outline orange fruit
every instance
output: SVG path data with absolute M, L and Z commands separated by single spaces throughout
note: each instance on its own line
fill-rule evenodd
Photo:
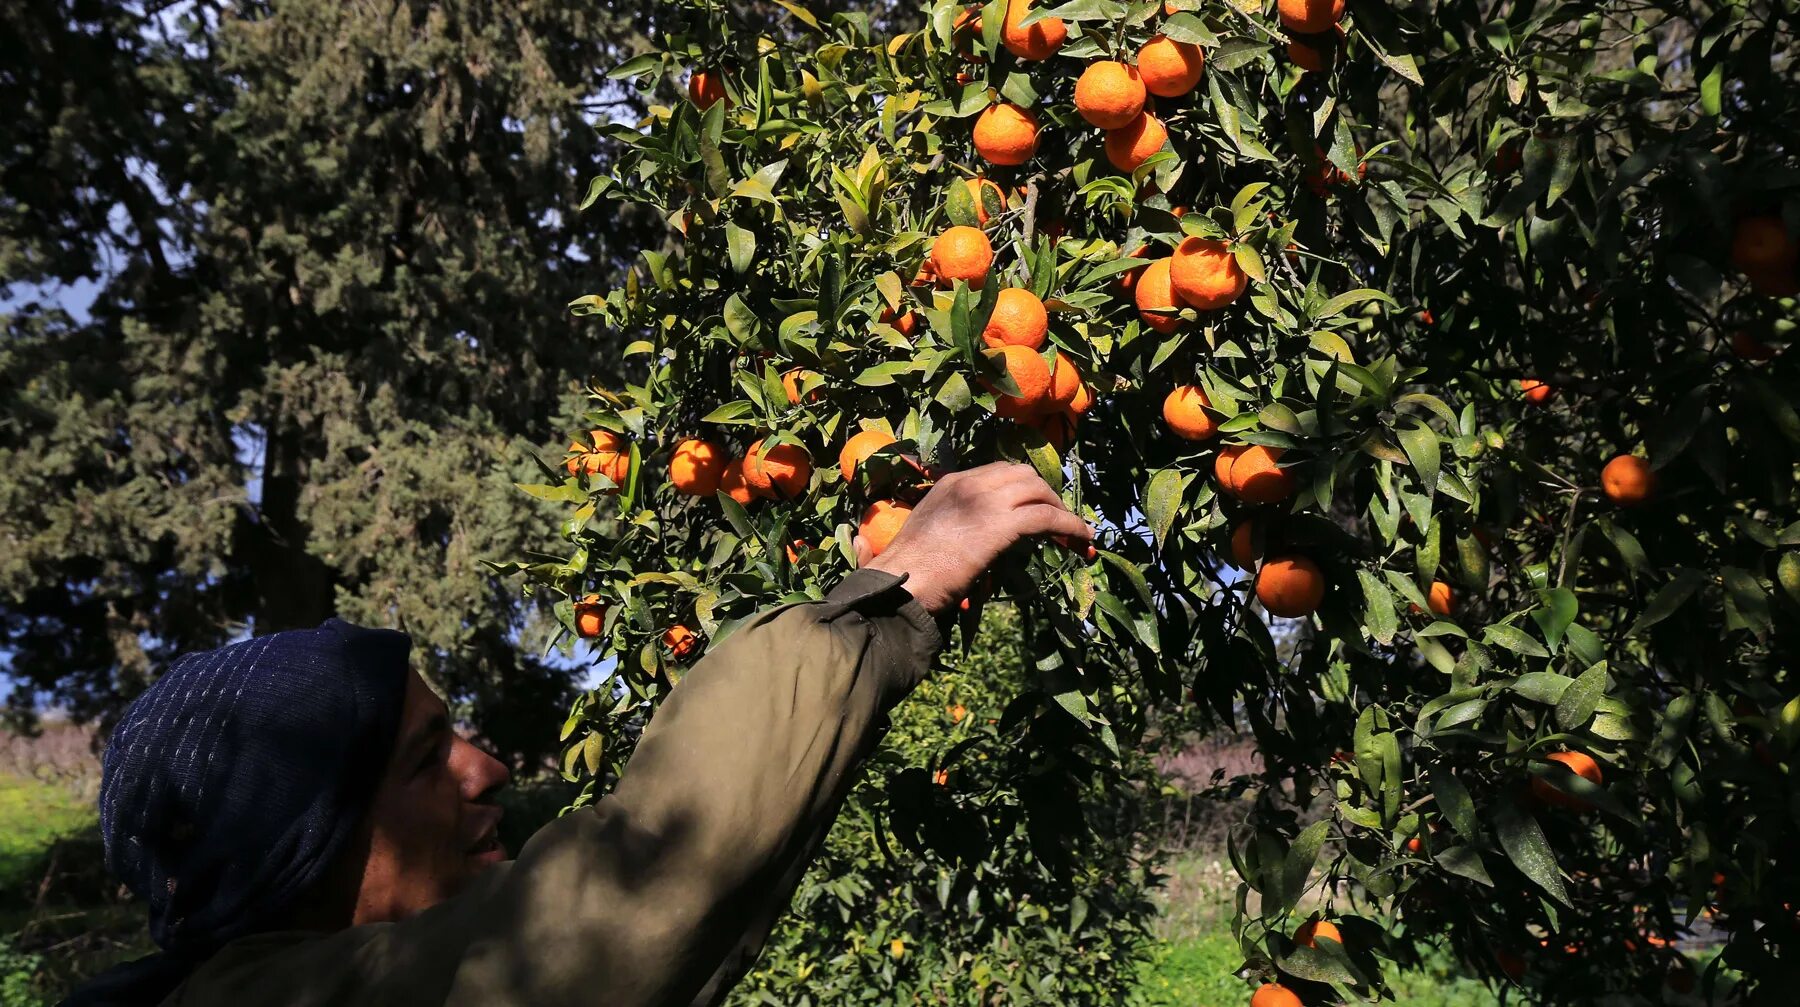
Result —
M 1236 462 L 1248 449 L 1248 445 L 1231 445 L 1221 448 L 1215 459 L 1214 468 L 1215 479 L 1220 491 L 1235 496 L 1236 492 L 1235 484 L 1232 480 L 1232 472 Z
M 854 478 L 856 467 L 863 462 L 876 451 L 896 440 L 892 435 L 880 430 L 863 430 L 851 436 L 846 442 L 839 455 L 839 465 L 843 479 L 847 482 Z
M 1106 132 L 1104 140 L 1104 149 L 1108 160 L 1116 170 L 1126 174 L 1132 173 L 1152 156 L 1160 151 L 1167 141 L 1167 134 L 1162 122 L 1146 111 L 1123 127 Z
M 984 29 L 979 7 L 969 7 L 959 13 L 953 22 L 953 39 L 964 60 L 973 63 L 986 62 L 985 57 L 974 54 L 972 50 L 974 40 L 981 37 Z
M 1069 412 L 1076 417 L 1082 416 L 1092 407 L 1094 399 L 1091 389 L 1087 383 L 1083 380 L 1078 386 L 1075 394 L 1068 405 Z
M 1133 294 L 1137 282 L 1145 268 L 1140 266 L 1118 274 L 1115 280 L 1116 288 L 1120 293 L 1128 296 Z M 1132 259 L 1146 259 L 1149 249 L 1149 245 L 1140 245 L 1124 257 Z
M 1315 34 L 1330 31 L 1342 19 L 1345 8 L 1345 0 L 1279 0 L 1278 6 L 1281 25 L 1289 30 L 1305 34 Z
M 1230 537 L 1230 554 L 1233 564 L 1244 571 L 1252 570 L 1257 560 L 1261 557 L 1262 550 L 1256 545 L 1257 523 L 1254 519 L 1241 521 L 1233 530 Z
M 574 604 L 574 619 L 578 635 L 584 638 L 592 638 L 601 635 L 607 608 L 601 603 L 598 595 L 590 594 Z
M 1306 169 L 1303 180 L 1306 185 L 1315 195 L 1325 199 L 1329 194 L 1329 189 L 1334 186 L 1350 184 L 1351 180 L 1349 174 L 1335 164 L 1323 148 L 1315 147 L 1315 163 Z M 1367 176 L 1368 165 L 1360 162 L 1362 150 L 1358 149 L 1357 177 L 1359 181 Z
M 1327 938 L 1341 945 L 1343 941 L 1339 930 L 1334 924 L 1326 920 L 1313 920 L 1302 924 L 1294 934 L 1294 943 L 1311 948 L 1318 948 L 1317 938 Z
M 987 235 L 975 226 L 960 225 L 947 228 L 934 242 L 930 255 L 933 270 L 940 283 L 950 284 L 961 279 L 977 289 L 982 286 L 993 260 L 993 250 Z
M 1499 175 L 1505 175 L 1517 170 L 1522 165 L 1523 143 L 1515 137 L 1505 142 L 1494 153 L 1491 160 L 1492 171 Z
M 1061 18 L 1043 18 L 1026 27 L 1020 27 L 1020 22 L 1031 13 L 1029 0 L 1010 0 L 1003 22 L 1002 41 L 1006 48 L 1021 60 L 1040 61 L 1048 59 L 1061 49 L 1067 39 L 1068 31 L 1066 23 Z
M 684 660 L 698 647 L 699 639 L 693 631 L 684 625 L 677 624 L 666 631 L 662 637 L 662 642 L 669 650 L 676 660 Z
M 967 716 L 967 708 L 959 703 L 945 707 L 947 714 L 954 723 L 959 723 Z
M 745 454 L 743 471 L 746 484 L 759 496 L 781 499 L 790 499 L 804 492 L 809 484 L 812 472 L 811 460 L 804 448 L 792 443 L 779 444 L 765 449 L 763 440 L 758 439 Z
M 623 436 L 610 431 L 597 429 L 590 432 L 594 453 L 615 453 L 628 452 L 628 443 Z
M 890 325 L 903 336 L 911 338 L 917 333 L 920 322 L 920 317 L 917 312 L 909 310 L 897 315 L 892 308 L 884 308 L 880 316 L 880 321 Z
M 1075 436 L 1078 417 L 1066 409 L 1052 409 L 1036 417 L 1020 418 L 1020 422 L 1037 430 L 1059 452 L 1065 451 Z
M 1230 465 L 1231 492 L 1246 502 L 1256 504 L 1276 503 L 1292 495 L 1296 487 L 1296 480 L 1292 473 L 1279 467 L 1278 462 L 1285 452 L 1281 448 L 1264 445 L 1251 445 Z
M 1546 404 L 1556 396 L 1557 389 L 1540 380 L 1532 379 L 1521 379 L 1519 383 L 1520 390 L 1527 402 L 1536 405 Z
M 1204 53 L 1198 46 L 1173 40 L 1159 34 L 1148 41 L 1140 48 L 1137 58 L 1137 70 L 1145 89 L 1150 93 L 1160 97 L 1177 97 L 1187 94 L 1195 88 L 1202 77 L 1204 64 Z
M 1071 408 L 1082 387 L 1082 377 L 1076 363 L 1060 350 L 1056 350 L 1051 366 L 1051 382 L 1049 396 L 1052 406 L 1063 409 Z
M 802 383 L 813 376 L 813 372 L 802 368 L 794 368 L 784 373 L 781 379 L 788 403 L 792 405 L 798 405 L 801 400 L 801 394 L 800 387 Z M 814 400 L 818 399 L 818 393 L 816 389 L 809 398 Z
M 1434 581 L 1430 586 L 1427 600 L 1431 612 L 1438 616 L 1447 618 L 1453 616 L 1456 609 L 1456 600 L 1453 589 L 1448 583 L 1441 581 Z
M 712 442 L 691 437 L 678 443 L 673 452 L 669 468 L 671 481 L 678 492 L 692 496 L 711 496 L 718 490 L 721 478 L 729 459 L 724 449 Z
M 733 459 L 724 467 L 720 478 L 719 489 L 723 491 L 733 500 L 742 506 L 749 506 L 756 498 L 756 493 L 748 484 L 744 475 L 744 459 Z
M 933 265 L 928 254 L 920 264 L 909 284 L 914 287 L 923 287 L 934 286 L 937 282 L 937 277 Z
M 1146 87 L 1136 68 L 1111 60 L 1093 62 L 1083 71 L 1075 87 L 1074 98 L 1076 111 L 1092 125 L 1104 130 L 1116 129 L 1131 123 L 1143 110 L 1146 99 Z
M 1255 580 L 1255 592 L 1258 599 L 1272 615 L 1289 618 L 1303 617 L 1315 612 L 1324 597 L 1325 585 L 1322 570 L 1310 559 L 1303 556 L 1286 556 L 1272 559 L 1264 563 Z
M 694 72 L 690 77 L 688 84 L 688 95 L 691 102 L 703 112 L 721 100 L 729 101 L 723 82 L 722 76 L 716 72 L 703 70 Z
M 580 452 L 581 467 L 590 475 L 603 475 L 612 481 L 613 487 L 603 492 L 609 496 L 621 491 L 630 474 L 631 460 L 628 444 L 621 436 L 605 430 L 596 430 L 591 432 L 595 450 L 584 452 L 579 444 L 572 445 L 572 449 Z
M 999 292 L 983 334 L 984 343 L 990 348 L 1006 345 L 1019 345 L 1035 350 L 1043 346 L 1047 336 L 1047 313 L 1043 302 L 1031 291 L 1021 288 L 1009 288 Z
M 1171 264 L 1171 278 L 1175 296 L 1185 303 L 1199 310 L 1217 310 L 1230 304 L 1246 290 L 1248 280 L 1226 242 L 1189 236 L 1174 251 Z
M 1405 851 L 1411 854 L 1418 854 L 1422 852 L 1424 848 L 1424 843 L 1421 837 L 1417 836 L 1413 836 L 1408 838 L 1404 844 Z
M 978 223 L 984 227 L 988 225 L 993 215 L 1004 211 L 1006 204 L 1005 190 L 991 180 L 980 178 L 965 179 L 965 183 L 974 201 Z M 990 211 L 990 203 L 994 209 Z
M 810 550 L 810 545 L 803 539 L 794 539 L 784 550 L 789 565 L 798 563 L 801 556 Z
M 1730 251 L 1731 262 L 1738 269 L 1748 274 L 1774 270 L 1792 269 L 1800 257 L 1800 250 L 1789 233 L 1782 217 L 1775 214 L 1747 215 L 1738 219 L 1735 226 Z
M 872 556 L 878 556 L 891 544 L 912 513 L 912 505 L 896 500 L 876 500 L 866 508 L 859 524 L 859 532 L 868 546 Z
M 1631 455 L 1620 455 L 1608 462 L 1602 470 L 1601 479 L 1603 494 L 1617 506 L 1629 507 L 1639 505 L 1651 497 L 1656 485 L 1656 474 L 1645 459 Z
M 1522 978 L 1526 970 L 1526 964 L 1523 958 L 1516 953 L 1503 949 L 1494 951 L 1494 959 L 1501 972 L 1510 979 L 1516 982 Z
M 1218 431 L 1218 424 L 1206 410 L 1210 407 L 1210 402 L 1203 389 L 1196 385 L 1181 385 L 1172 390 L 1165 399 L 1162 410 L 1163 418 L 1174 433 L 1187 440 L 1200 441 L 1215 437 Z
M 1325 72 L 1334 60 L 1335 52 L 1333 46 L 1323 43 L 1315 43 L 1296 38 L 1289 41 L 1286 52 L 1289 60 L 1304 71 L 1319 73 Z
M 1266 983 L 1254 992 L 1250 1002 L 1250 1007 L 1303 1007 L 1300 997 L 1292 991 L 1278 983 Z
M 977 118 L 973 130 L 973 142 L 979 156 L 996 165 L 1013 166 L 1022 164 L 1034 155 L 1038 144 L 1038 123 L 1034 114 L 1012 103 L 1003 102 L 986 108 Z
M 1773 347 L 1763 342 L 1746 332 L 1740 330 L 1732 333 L 1729 341 L 1734 354 L 1741 359 L 1749 361 L 1765 361 L 1773 359 L 1778 355 L 1778 351 Z
M 1017 418 L 1034 416 L 1050 404 L 1051 376 L 1049 367 L 1037 351 L 1024 346 L 1008 344 L 989 351 L 990 358 L 998 354 L 1001 363 L 1020 390 L 1019 395 L 999 394 L 996 404 L 997 411 L 1002 417 Z
M 1142 271 L 1134 288 L 1134 300 L 1141 318 L 1148 327 L 1159 333 L 1169 334 L 1179 326 L 1180 320 L 1176 313 L 1178 309 L 1170 277 L 1172 260 L 1166 256 L 1154 261 Z
M 1546 756 L 1546 760 L 1560 763 L 1579 776 L 1597 785 L 1602 783 L 1603 775 L 1597 762 L 1585 753 L 1574 751 L 1552 752 Z M 1590 807 L 1589 802 L 1559 790 L 1539 776 L 1534 776 L 1531 781 L 1531 791 L 1540 801 L 1574 810 L 1585 810 Z

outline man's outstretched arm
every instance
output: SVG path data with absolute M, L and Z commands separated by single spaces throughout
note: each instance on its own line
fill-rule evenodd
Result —
M 681 1007 L 721 995 L 751 961 L 852 784 L 854 770 L 878 739 L 884 712 L 921 680 L 940 641 L 931 616 L 952 607 L 1005 547 L 1032 535 L 1085 544 L 1090 532 L 1027 466 L 996 465 L 949 476 L 922 502 L 890 549 L 845 580 L 825 602 L 775 610 L 741 629 L 695 666 L 657 712 L 612 796 L 539 830 L 514 863 L 485 875 L 463 894 L 407 922 L 359 928 L 274 956 L 301 981 L 335 988 L 338 995 L 296 1002 L 518 1005 L 522 1007 L 601 1003 L 623 1007 Z M 274 960 L 242 965 L 267 975 Z

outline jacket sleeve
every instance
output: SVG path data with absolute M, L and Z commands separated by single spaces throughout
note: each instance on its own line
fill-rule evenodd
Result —
M 503 1004 L 686 1005 L 718 991 L 747 966 L 853 782 L 853 771 L 877 742 L 886 711 L 921 680 L 941 640 L 936 627 L 892 576 L 861 570 L 842 583 L 826 603 L 778 610 L 736 633 L 688 674 L 652 719 L 613 795 L 544 829 L 525 846 L 494 906 L 503 922 L 471 944 L 446 1001 L 458 1007 Z

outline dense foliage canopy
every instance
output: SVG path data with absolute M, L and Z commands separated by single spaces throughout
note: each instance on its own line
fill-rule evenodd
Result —
M 1800 949 L 1795 654 L 1800 572 L 1793 325 L 1800 201 L 1793 4 L 1597 3 L 1254 4 L 1107 0 L 930 5 L 922 29 L 884 37 L 854 12 L 825 18 L 789 2 L 795 34 L 770 38 L 725 4 L 695 0 L 671 7 L 651 49 L 613 72 L 671 101 L 606 132 L 626 153 L 588 189 L 587 204 L 651 207 L 672 229 L 621 285 L 574 301 L 573 310 L 630 337 L 631 381 L 595 394 L 586 431 L 530 492 L 567 503 L 569 551 L 515 566 L 557 596 L 565 626 L 616 659 L 623 690 L 584 695 L 565 728 L 567 770 L 597 791 L 628 753 L 631 729 L 708 642 L 771 601 L 817 596 L 854 563 L 853 534 L 890 528 L 936 473 L 999 458 L 1027 459 L 1103 532 L 1096 559 L 1040 549 L 997 572 L 994 594 L 1016 608 L 1032 677 L 997 726 L 1024 753 L 1018 782 L 1051 787 L 1098 751 L 1126 752 L 1157 731 L 1206 720 L 1254 732 L 1264 771 L 1231 782 L 1250 802 L 1231 854 L 1243 882 L 1237 925 L 1249 982 L 1313 1002 L 1379 992 L 1385 965 L 1445 939 L 1470 968 L 1548 1003 L 1715 988 L 1669 946 L 1703 915 L 1727 932 L 1738 997 L 1779 998 Z M 996 981 L 944 1001 L 1031 1000 L 1026 988 Z M 910 836 L 933 815 L 895 802 L 888 827 Z M 1297 928 L 1312 915 L 1334 922 L 1340 940 Z M 1027 804 L 1025 827 L 1067 816 Z

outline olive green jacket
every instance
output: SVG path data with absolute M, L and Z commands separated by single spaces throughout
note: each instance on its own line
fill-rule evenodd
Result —
M 404 922 L 363 925 L 334 933 L 284 932 L 249 936 L 228 944 L 164 1001 L 165 1007 L 268 1007 L 450 1005 L 457 1007 L 635 1006 L 716 1004 L 749 967 L 835 816 L 860 764 L 886 727 L 884 713 L 920 682 L 942 640 L 936 625 L 892 576 L 860 570 L 845 580 L 825 602 L 776 609 L 740 629 L 695 666 L 656 713 L 613 794 L 542 828 L 525 844 L 516 860 L 489 870 L 460 895 Z

